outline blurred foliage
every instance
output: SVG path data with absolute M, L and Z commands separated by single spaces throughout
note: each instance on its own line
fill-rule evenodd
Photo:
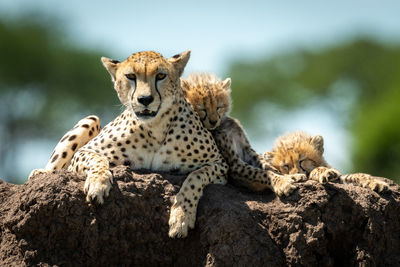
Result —
M 231 64 L 229 74 L 233 81 L 232 94 L 234 101 L 233 115 L 246 122 L 253 130 L 258 128 L 255 113 L 268 106 L 283 109 L 297 109 L 317 101 L 325 103 L 327 108 L 337 110 L 353 136 L 353 145 L 348 151 L 352 154 L 354 170 L 366 172 L 391 178 L 399 182 L 400 174 L 400 102 L 400 45 L 391 45 L 366 39 L 358 40 L 310 51 L 299 49 L 269 58 L 254 60 L 250 62 L 240 59 Z M 12 178 L 18 165 L 15 146 L 23 144 L 25 140 L 43 139 L 58 140 L 68 128 L 85 115 L 98 114 L 105 122 L 104 115 L 111 119 L 120 109 L 118 99 L 112 88 L 109 76 L 100 63 L 101 54 L 97 51 L 87 51 L 72 45 L 63 39 L 63 33 L 54 30 L 54 25 L 42 23 L 31 19 L 22 18 L 14 21 L 0 21 L 0 127 L 0 168 L 7 178 Z M 277 112 L 269 115 L 269 119 L 278 120 Z
M 298 50 L 268 59 L 244 63 L 241 59 L 233 63 L 229 72 L 233 80 L 232 89 L 232 96 L 234 100 L 234 115 L 246 121 L 251 121 L 254 113 L 259 110 L 256 103 L 260 102 L 264 105 L 272 104 L 283 109 L 294 109 L 318 101 L 323 101 L 327 103 L 326 108 L 331 108 L 340 111 L 347 126 L 353 136 L 353 145 L 348 152 L 352 153 L 353 165 L 353 171 L 367 172 L 380 176 L 384 176 L 400 182 L 400 75 L 400 44 L 392 45 L 361 38 L 361 39 L 316 51 Z M 269 119 L 276 120 L 273 113 Z M 330 104 L 331 98 L 336 100 Z
M 62 34 L 54 30 L 52 25 L 47 26 L 38 19 L 24 18 L 19 20 L 7 21 L 0 21 L 0 138 L 0 168 L 7 177 L 14 178 L 15 170 L 19 165 L 16 161 L 16 145 L 24 142 L 25 139 L 48 138 L 60 138 L 67 127 L 72 127 L 77 120 L 74 116 L 78 113 L 82 115 L 101 114 L 105 108 L 120 103 L 115 95 L 108 75 L 102 66 L 99 52 L 85 51 L 67 43 Z

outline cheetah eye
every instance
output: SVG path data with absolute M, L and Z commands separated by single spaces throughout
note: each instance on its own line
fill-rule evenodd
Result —
M 133 81 L 136 81 L 136 75 L 132 73 L 128 74 L 125 74 L 126 78 Z
M 158 73 L 156 76 L 156 81 L 160 81 L 166 78 L 167 75 L 163 73 Z

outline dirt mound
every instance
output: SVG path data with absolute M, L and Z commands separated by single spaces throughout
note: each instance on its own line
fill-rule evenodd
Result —
M 391 192 L 379 195 L 369 190 L 349 185 L 333 184 L 324 185 L 305 183 L 290 197 L 279 199 L 270 191 L 255 195 L 245 189 L 232 186 L 211 185 L 207 187 L 200 202 L 195 230 L 191 230 L 187 239 L 169 239 L 168 234 L 168 221 L 171 202 L 185 177 L 165 174 L 143 173 L 134 173 L 120 166 L 113 170 L 115 178 L 110 195 L 102 206 L 87 204 L 82 190 L 84 179 L 63 171 L 47 175 L 38 175 L 23 185 L 12 185 L 0 181 L 0 266 L 17 265 L 107 266 L 112 265 L 170 266 L 284 266 L 288 265 L 325 266 L 400 266 L 400 190 L 392 183 Z

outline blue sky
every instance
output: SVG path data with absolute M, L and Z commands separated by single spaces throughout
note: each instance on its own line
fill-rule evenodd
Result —
M 188 49 L 192 49 L 192 57 L 187 71 L 195 70 L 216 72 L 221 75 L 226 73 L 227 62 L 236 57 L 242 58 L 259 56 L 260 52 L 267 55 L 298 46 L 316 46 L 326 44 L 333 40 L 344 39 L 357 33 L 367 33 L 384 38 L 394 36 L 399 40 L 400 32 L 400 21 L 399 17 L 400 1 L 343 0 L 329 1 L 306 0 L 300 1 L 212 1 L 208 0 L 198 1 L 89 1 L 71 0 L 67 1 L 41 0 L 34 1 L 26 0 L 1 0 L 0 5 L 0 14 L 10 15 L 31 12 L 48 14 L 62 22 L 70 40 L 91 48 L 100 48 L 111 57 L 122 59 L 139 50 L 156 50 L 167 56 Z
M 188 49 L 192 49 L 192 56 L 185 73 L 193 71 L 207 71 L 214 72 L 221 76 L 228 76 L 228 63 L 235 59 L 245 60 L 263 56 L 272 56 L 278 53 L 298 47 L 316 48 L 360 35 L 370 35 L 380 39 L 400 41 L 400 1 L 345 0 L 327 1 L 308 0 L 296 1 L 212 1 L 208 0 L 198 1 L 89 1 L 73 0 L 65 1 L 43 0 L 0 0 L 0 15 L 11 17 L 22 14 L 45 14 L 59 22 L 69 41 L 90 49 L 103 50 L 105 56 L 123 60 L 132 53 L 141 50 L 155 50 L 168 57 Z M 325 138 L 327 159 L 335 166 L 346 168 L 349 141 L 347 133 L 339 121 L 320 107 L 311 107 L 284 115 L 278 127 L 282 131 L 301 129 L 314 134 L 322 134 Z M 26 166 L 21 166 L 24 175 L 31 169 L 45 166 L 54 144 L 39 143 L 43 151 L 32 158 L 29 152 L 23 153 L 29 162 Z M 273 137 L 257 138 L 250 133 L 251 141 L 259 152 L 271 148 Z M 317 112 L 312 121 L 304 122 L 303 117 Z M 35 147 L 34 143 L 24 147 Z

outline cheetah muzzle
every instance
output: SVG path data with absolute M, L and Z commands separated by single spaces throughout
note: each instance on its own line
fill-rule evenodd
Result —
M 140 119 L 143 120 L 147 120 L 152 118 L 156 116 L 158 112 L 158 110 L 156 111 L 152 111 L 148 109 L 144 109 L 144 110 L 136 112 L 135 111 L 135 115 Z

